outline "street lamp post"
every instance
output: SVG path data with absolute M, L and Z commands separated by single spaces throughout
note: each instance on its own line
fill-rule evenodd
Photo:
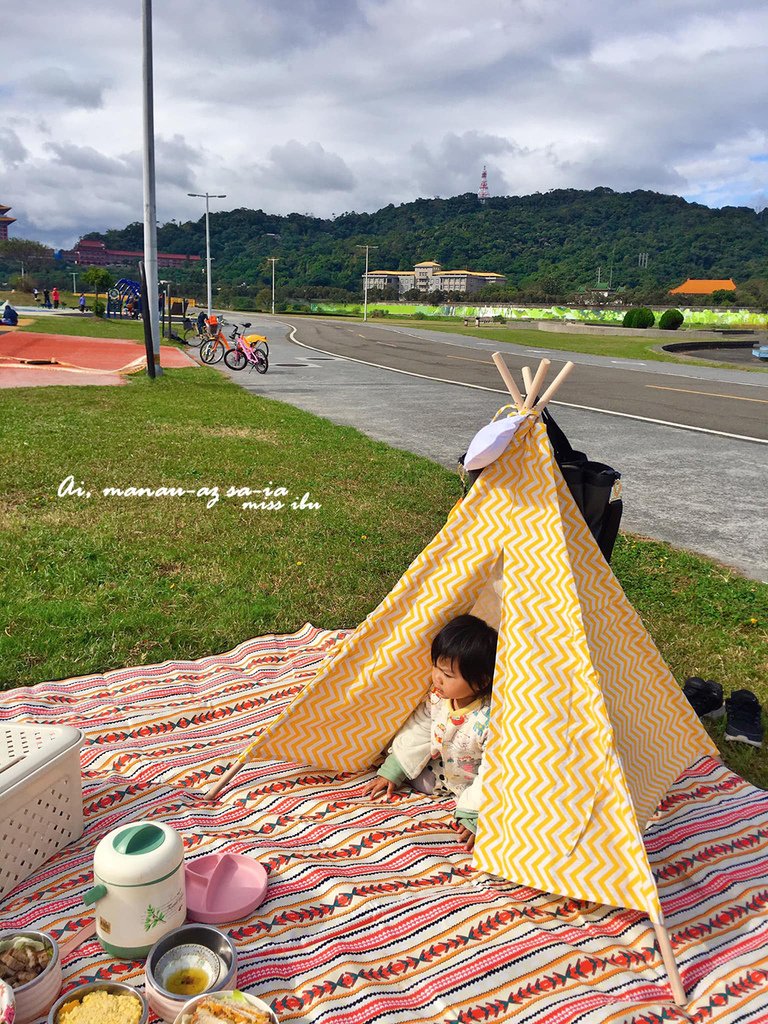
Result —
M 73 281 L 73 294 L 76 294 L 77 292 L 76 284 L 77 274 L 76 272 L 72 272 L 71 274 Z
M 356 248 L 365 249 L 365 264 L 364 287 L 364 322 L 367 322 L 367 303 L 368 289 L 369 267 L 369 250 L 378 248 L 378 246 L 371 245 L 365 244 L 367 245 L 357 245 Z
M 154 366 L 151 376 L 159 376 L 162 372 L 160 361 L 160 346 L 157 259 L 155 153 L 153 83 L 152 0 L 142 0 L 143 80 L 143 185 L 144 211 L 144 267 L 148 308 L 141 310 L 150 335 Z
M 272 257 L 268 258 L 272 265 L 272 280 L 271 303 L 271 312 L 273 316 L 275 313 L 275 263 L 280 259 L 276 257 Z
M 209 202 L 210 198 L 226 198 L 226 194 L 211 194 L 207 193 L 202 194 L 188 193 L 188 196 L 198 198 L 205 198 L 206 202 L 205 224 L 206 236 L 206 261 L 207 283 L 207 314 L 210 319 L 212 311 L 211 261 L 210 248 L 209 213 Z

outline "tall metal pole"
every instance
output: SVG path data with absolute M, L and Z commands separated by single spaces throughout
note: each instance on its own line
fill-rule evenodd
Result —
M 210 241 L 209 216 L 209 202 L 210 198 L 226 198 L 226 194 L 211 194 L 207 193 L 202 194 L 188 193 L 189 197 L 205 198 L 206 202 L 205 223 L 206 245 L 206 263 L 207 285 L 207 315 L 209 319 L 212 314 L 212 291 L 211 268 Z
M 77 272 L 72 272 L 71 277 L 72 275 L 73 283 L 73 294 L 76 294 L 77 290 L 76 285 Z
M 365 279 L 364 280 L 364 322 L 367 322 L 367 301 L 369 277 L 369 247 L 366 245 Z
M 275 312 L 275 264 L 279 258 L 275 257 L 271 257 L 267 259 L 272 263 L 272 281 L 271 304 L 271 312 L 273 316 Z
M 206 263 L 207 285 L 207 315 L 209 319 L 212 314 L 212 290 L 211 267 L 210 242 L 209 211 L 209 196 L 206 192 L 205 232 L 206 236 Z
M 143 65 L 143 131 L 144 135 L 143 158 L 144 232 L 144 259 L 147 287 L 147 309 L 142 310 L 143 317 L 147 319 L 151 335 L 156 377 L 161 374 L 157 258 L 156 198 L 154 132 L 153 87 L 152 0 L 142 0 Z
M 369 249 L 378 249 L 378 246 L 369 245 L 357 245 L 356 248 L 365 248 L 365 264 L 364 287 L 364 322 L 367 322 L 367 300 L 368 290 L 369 268 Z

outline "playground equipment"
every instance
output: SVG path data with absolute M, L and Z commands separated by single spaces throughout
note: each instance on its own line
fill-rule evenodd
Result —
M 141 299 L 141 287 L 139 283 L 126 278 L 121 278 L 114 287 L 108 289 L 106 315 L 108 317 L 138 319 L 141 315 L 142 306 Z

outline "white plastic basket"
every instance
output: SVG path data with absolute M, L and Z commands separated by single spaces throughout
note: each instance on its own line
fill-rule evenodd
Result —
M 0 899 L 31 874 L 57 851 L 78 838 L 83 832 L 82 789 L 79 756 L 83 733 L 72 727 L 26 723 L 0 725 Z

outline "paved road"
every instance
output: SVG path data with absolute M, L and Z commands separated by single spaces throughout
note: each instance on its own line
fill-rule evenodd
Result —
M 742 348 L 721 348 L 717 347 L 685 350 L 682 355 L 711 361 L 731 363 L 731 364 L 748 366 L 754 369 L 761 366 L 768 367 L 768 363 L 762 362 L 752 355 L 753 344 Z M 766 344 L 763 340 L 760 344 Z
M 553 360 L 550 375 L 570 356 L 578 365 L 558 396 L 555 414 L 575 447 L 622 470 L 625 499 L 624 529 L 709 555 L 757 579 L 768 582 L 768 376 L 707 367 L 611 359 L 508 344 L 502 346 L 510 369 L 535 364 L 541 354 Z M 270 372 L 262 378 L 245 371 L 231 376 L 254 393 L 283 400 L 339 423 L 351 425 L 376 438 L 452 467 L 475 431 L 503 404 L 505 392 L 489 356 L 499 342 L 409 329 L 303 319 L 277 321 L 265 316 L 252 324 L 271 339 Z
M 655 363 L 599 359 L 592 361 L 588 372 L 574 372 L 558 394 L 558 404 L 628 414 L 768 441 L 768 376 L 716 370 L 710 378 L 700 376 L 698 367 L 657 364 L 673 370 L 659 373 Z M 416 336 L 408 329 L 322 321 L 295 321 L 298 341 L 330 353 L 447 381 L 504 390 L 490 355 L 500 342 L 423 332 Z M 553 363 L 550 378 L 570 358 L 565 353 L 503 345 L 509 367 L 518 370 L 524 365 L 537 366 L 538 353 L 547 354 Z M 584 356 L 574 356 L 581 363 Z

